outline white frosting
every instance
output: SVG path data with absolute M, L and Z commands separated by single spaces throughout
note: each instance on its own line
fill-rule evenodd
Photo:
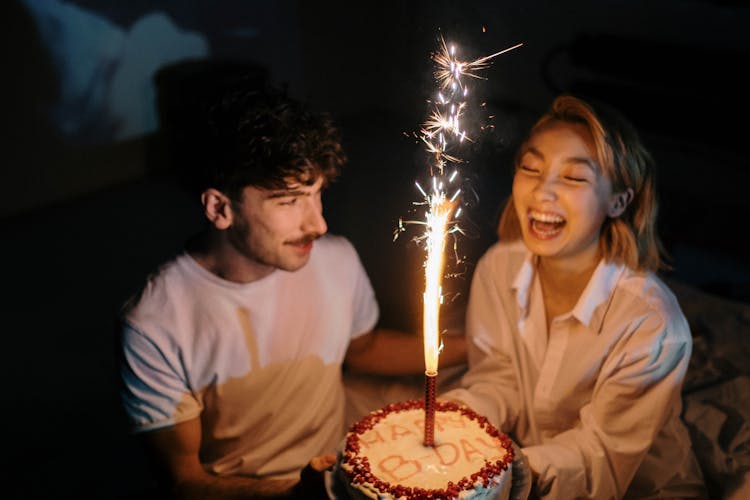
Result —
M 435 412 L 434 447 L 424 447 L 424 410 L 414 409 L 390 414 L 371 429 L 360 435 L 361 454 L 368 457 L 373 474 L 392 484 L 429 489 L 443 489 L 449 481 L 457 482 L 464 477 L 468 477 L 482 468 L 486 461 L 494 462 L 505 457 L 506 451 L 501 442 L 488 435 L 475 420 L 471 420 L 455 412 Z

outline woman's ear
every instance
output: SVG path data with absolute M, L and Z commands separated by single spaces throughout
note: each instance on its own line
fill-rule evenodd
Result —
M 611 218 L 617 218 L 623 213 L 632 200 L 634 195 L 632 188 L 628 188 L 624 191 L 618 192 L 613 194 L 609 204 L 608 215 Z
M 232 223 L 233 215 L 231 204 L 231 200 L 223 193 L 213 188 L 209 188 L 201 194 L 201 201 L 204 208 L 204 213 L 208 220 L 219 230 L 224 230 L 230 227 Z

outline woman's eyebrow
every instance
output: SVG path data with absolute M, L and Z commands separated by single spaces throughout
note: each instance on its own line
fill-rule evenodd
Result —
M 587 156 L 582 157 L 580 156 L 571 156 L 563 159 L 563 163 L 570 164 L 581 164 L 588 167 L 594 171 L 597 171 L 596 162 L 591 158 Z M 527 154 L 531 154 L 531 155 L 540 159 L 544 160 L 545 158 L 544 154 L 539 150 L 532 146 L 528 146 L 524 151 L 521 158 Z
M 526 154 L 530 154 L 541 159 L 544 159 L 544 156 L 541 151 L 538 150 L 532 146 L 527 146 L 524 150 L 522 155 L 520 156 L 522 157 L 526 155 Z

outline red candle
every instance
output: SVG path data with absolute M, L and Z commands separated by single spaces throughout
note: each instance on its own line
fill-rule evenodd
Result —
M 434 446 L 434 432 L 435 410 L 436 384 L 437 374 L 432 374 L 425 372 L 425 414 L 424 437 L 424 445 L 430 447 Z

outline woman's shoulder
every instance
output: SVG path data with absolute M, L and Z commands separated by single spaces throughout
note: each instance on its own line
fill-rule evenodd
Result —
M 666 333 L 679 336 L 686 332 L 689 336 L 689 330 L 685 316 L 673 291 L 655 274 L 651 272 L 626 269 L 616 288 L 615 303 L 619 303 L 619 308 L 626 308 L 632 317 L 640 317 L 642 321 L 654 322 L 662 325 Z
M 626 268 L 622 278 L 618 284 L 618 288 L 623 291 L 634 297 L 646 307 L 661 311 L 669 312 L 674 309 L 679 310 L 679 304 L 672 290 L 654 273 L 646 271 L 634 271 Z

